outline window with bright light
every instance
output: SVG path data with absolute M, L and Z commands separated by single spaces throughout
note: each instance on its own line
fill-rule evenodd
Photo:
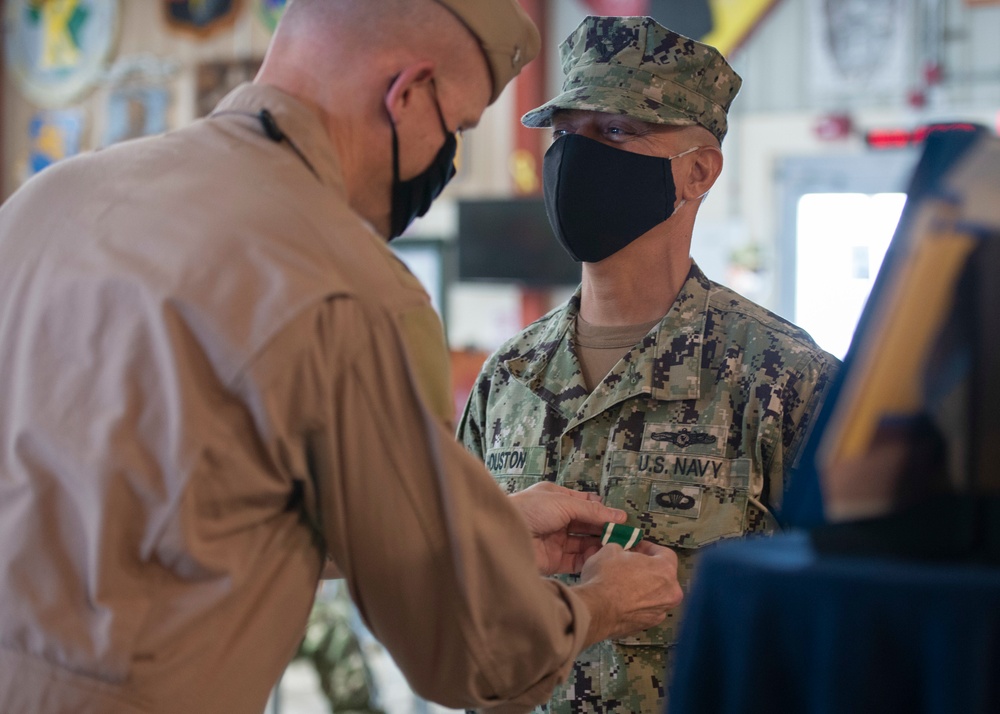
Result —
M 846 354 L 857 323 L 898 223 L 906 198 L 905 193 L 883 193 L 871 195 L 855 193 L 815 193 L 801 196 L 797 210 L 795 322 L 811 334 L 820 346 L 840 358 Z

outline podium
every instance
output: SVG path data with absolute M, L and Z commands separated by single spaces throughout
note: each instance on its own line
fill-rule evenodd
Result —
M 820 550 L 922 557 L 920 548 L 905 545 L 910 536 L 922 547 L 919 531 L 904 533 L 915 519 L 909 512 L 935 502 L 954 528 L 932 557 L 1000 562 L 1000 380 L 1000 220 L 1000 140 L 981 131 L 931 132 L 909 188 L 906 206 L 845 360 L 806 442 L 781 515 L 785 525 L 810 529 Z
M 752 542 L 728 543 L 704 555 L 688 599 L 669 699 L 668 714 L 986 714 L 1000 711 L 1000 568 L 965 563 L 913 561 L 891 557 L 840 555 L 818 552 L 805 531 Z
M 870 713 L 985 714 L 1000 708 L 1000 140 L 977 131 L 931 133 L 911 183 L 904 212 L 844 362 L 807 439 L 780 516 L 789 532 L 769 540 L 723 544 L 702 555 L 687 602 L 667 708 L 670 714 L 794 712 L 798 714 Z

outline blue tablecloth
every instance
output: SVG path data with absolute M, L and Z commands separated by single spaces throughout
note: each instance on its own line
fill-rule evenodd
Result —
M 961 713 L 1000 712 L 1000 569 L 983 567 L 816 554 L 806 534 L 796 533 L 765 540 L 726 544 L 704 554 L 688 598 L 668 711 L 672 714 L 712 712 L 742 713 Z

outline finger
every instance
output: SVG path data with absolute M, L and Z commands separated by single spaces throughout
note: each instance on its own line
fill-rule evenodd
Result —
M 601 546 L 600 538 L 596 536 L 590 536 L 585 535 L 581 536 L 574 536 L 570 539 L 575 542 L 574 548 L 576 552 L 585 553 L 592 549 L 599 549 Z
M 605 514 L 605 522 L 609 521 L 612 522 L 622 524 L 626 522 L 628 517 L 626 511 L 616 508 L 609 507 L 602 504 L 600 504 L 601 511 Z
M 585 552 L 591 548 L 600 548 L 600 538 L 596 536 L 586 535 L 572 535 L 567 537 L 562 545 L 563 552 L 570 553 L 581 553 Z
M 555 488 L 550 490 L 555 493 L 557 488 L 559 493 L 584 501 L 600 501 L 600 497 L 597 493 L 580 491 L 552 484 Z
M 574 520 L 569 523 L 566 529 L 567 533 L 571 535 L 587 535 L 600 536 L 603 532 L 606 521 L 599 518 L 591 520 Z
M 601 526 L 608 522 L 623 523 L 627 520 L 627 514 L 622 510 L 606 506 L 598 501 L 583 500 L 581 501 L 567 501 L 565 505 L 571 515 L 572 521 L 582 524 L 586 523 Z
M 655 544 L 647 540 L 642 540 L 632 548 L 633 551 L 642 554 L 652 556 L 664 556 L 672 551 L 667 547 Z
M 569 489 L 562 489 L 566 494 L 592 505 L 584 506 L 585 509 L 589 508 L 593 510 L 593 516 L 581 520 L 580 522 L 587 522 L 603 526 L 603 524 L 608 522 L 623 523 L 627 520 L 627 513 L 622 510 L 606 506 L 601 502 L 601 498 L 599 494 L 592 492 L 577 491 Z
M 641 540 L 633 549 L 634 551 L 641 554 L 653 556 L 659 554 L 664 550 L 667 550 L 662 546 L 658 545 L 647 540 Z
M 586 560 L 582 555 L 577 554 L 575 555 L 564 555 L 556 567 L 556 571 L 548 575 L 577 575 L 581 571 Z

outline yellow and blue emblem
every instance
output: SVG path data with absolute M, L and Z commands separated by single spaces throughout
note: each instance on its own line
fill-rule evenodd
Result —
M 102 75 L 116 43 L 119 21 L 119 0 L 8 0 L 5 6 L 5 54 L 7 63 L 25 96 L 34 103 L 44 107 L 59 107 L 78 99 L 95 85 Z

